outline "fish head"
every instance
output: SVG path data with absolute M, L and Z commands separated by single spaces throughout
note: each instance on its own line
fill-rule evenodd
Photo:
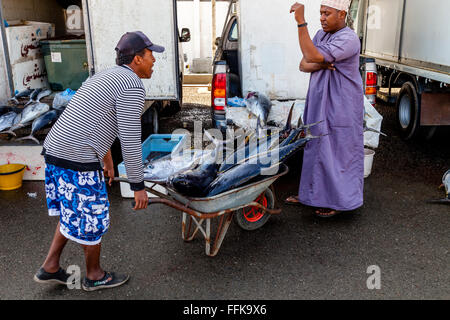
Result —
M 256 92 L 249 92 L 246 97 L 246 99 L 247 99 L 254 98 L 252 97 L 258 98 L 258 93 Z

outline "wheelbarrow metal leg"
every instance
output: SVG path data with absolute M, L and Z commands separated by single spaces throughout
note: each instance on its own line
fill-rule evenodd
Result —
M 210 250 L 210 246 L 207 242 L 206 253 L 209 256 L 213 256 L 217 255 L 228 229 L 231 223 L 234 212 L 230 212 L 225 215 L 221 216 L 221 219 L 220 224 L 217 230 L 216 238 L 214 243 L 212 251 Z
M 199 230 L 206 238 L 206 233 L 202 226 L 202 225 L 205 220 L 206 219 L 200 219 L 198 222 L 196 218 L 191 216 L 184 212 L 183 211 L 182 230 L 182 237 L 184 241 L 192 241 L 195 236 Z M 196 226 L 195 230 L 194 230 L 191 235 L 191 229 L 192 223 L 193 221 L 196 225 Z M 189 223 L 187 220 L 189 217 Z M 187 231 L 186 229 L 187 226 Z

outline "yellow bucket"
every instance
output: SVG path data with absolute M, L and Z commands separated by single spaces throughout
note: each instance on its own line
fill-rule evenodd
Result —
M 20 188 L 22 185 L 24 170 L 26 167 L 26 165 L 20 164 L 6 164 L 4 165 L 0 165 L 0 190 L 14 190 Z

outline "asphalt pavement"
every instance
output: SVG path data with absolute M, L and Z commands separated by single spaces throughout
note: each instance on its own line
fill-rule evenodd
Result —
M 130 199 L 121 198 L 119 185 L 115 184 L 109 191 L 111 206 L 111 228 L 103 238 L 102 251 L 103 269 L 128 273 L 131 277 L 128 283 L 115 289 L 87 292 L 58 285 L 44 285 L 33 282 L 33 276 L 45 259 L 58 219 L 47 215 L 43 182 L 24 182 L 23 187 L 14 191 L 0 191 L 0 249 L 0 300 L 17 299 L 54 299 L 73 300 L 100 299 L 201 300 L 205 299 L 222 300 L 242 299 L 260 301 L 267 299 L 282 300 L 317 299 L 450 299 L 450 236 L 450 206 L 428 204 L 425 200 L 444 197 L 444 192 L 438 189 L 443 173 L 450 168 L 450 147 L 448 130 L 439 131 L 434 140 L 405 142 L 401 140 L 395 128 L 393 106 L 377 105 L 378 109 L 385 118 L 382 130 L 390 136 L 381 138 L 381 145 L 376 151 L 372 173 L 364 182 L 364 206 L 358 210 L 328 219 L 313 217 L 311 208 L 284 205 L 283 199 L 297 191 L 300 176 L 301 156 L 289 161 L 290 173 L 277 181 L 274 185 L 281 214 L 271 217 L 261 229 L 250 231 L 241 230 L 236 223 L 232 223 L 217 256 L 211 258 L 205 254 L 205 242 L 199 235 L 191 242 L 184 242 L 181 236 L 181 213 L 164 205 L 154 204 L 145 211 L 133 212 Z M 79 266 L 83 277 L 85 273 L 83 252 L 79 245 L 69 241 L 61 259 L 62 267 Z M 182 112 L 190 115 L 194 109 L 199 118 L 208 123 L 210 110 L 202 106 L 186 105 Z M 185 121 L 181 116 L 177 118 L 161 120 L 162 130 L 169 132 Z M 30 197 L 27 193 L 37 193 L 37 197 Z

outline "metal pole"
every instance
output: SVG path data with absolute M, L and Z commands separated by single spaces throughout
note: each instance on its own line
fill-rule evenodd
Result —
M 216 0 L 211 0 L 212 12 L 212 57 L 216 56 L 215 55 L 216 47 L 215 40 L 216 42 Z
M 5 64 L 6 69 L 8 78 L 8 82 L 11 96 L 14 96 L 14 86 L 12 74 L 12 70 L 11 66 L 7 40 L 6 35 L 4 20 L 3 11 L 3 5 L 2 0 L 0 0 L 0 7 L 1 33 L 3 48 Z
M 197 58 L 201 58 L 201 36 L 200 38 L 201 30 L 201 23 L 200 18 L 201 20 L 200 9 L 200 0 L 194 0 L 193 6 L 194 28 L 193 35 L 194 33 L 193 42 L 194 50 L 193 59 Z

